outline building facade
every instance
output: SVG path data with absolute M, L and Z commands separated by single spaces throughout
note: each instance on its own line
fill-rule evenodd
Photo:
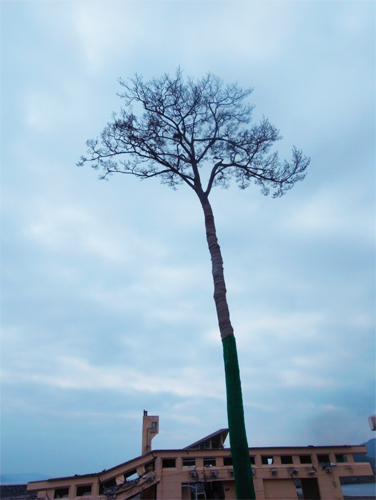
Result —
M 142 440 L 142 455 L 103 472 L 94 474 L 78 475 L 28 483 L 28 492 L 38 492 L 38 498 L 42 500 L 68 499 L 73 500 L 106 500 L 110 498 L 119 500 L 136 499 L 177 500 L 236 499 L 231 450 L 224 446 L 228 433 L 228 429 L 222 429 L 182 449 L 151 450 L 151 440 L 159 431 L 159 416 L 150 416 L 144 410 Z M 282 500 L 310 499 L 335 500 L 343 499 L 340 481 L 340 477 L 373 475 L 369 462 L 355 463 L 352 454 L 367 454 L 366 446 L 310 446 L 308 447 L 281 447 L 249 448 L 249 452 L 257 500 L 271 499 Z

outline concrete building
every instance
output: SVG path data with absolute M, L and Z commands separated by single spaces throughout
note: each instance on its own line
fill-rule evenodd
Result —
M 142 455 L 100 473 L 58 478 L 28 483 L 28 492 L 38 492 L 38 498 L 48 500 L 66 498 L 80 500 L 84 497 L 88 500 L 106 500 L 110 498 L 119 500 L 136 499 L 194 500 L 199 499 L 235 499 L 235 485 L 230 448 L 224 446 L 228 433 L 228 429 L 221 429 L 182 449 L 152 450 L 151 441 L 159 431 L 159 416 L 150 416 L 144 410 L 142 437 Z M 252 466 L 257 500 L 270 499 L 290 500 L 299 498 L 328 500 L 343 499 L 340 481 L 340 477 L 351 476 L 373 475 L 370 463 L 354 463 L 353 454 L 366 454 L 367 450 L 365 446 L 309 446 L 307 447 L 282 447 L 250 448 L 249 453 Z

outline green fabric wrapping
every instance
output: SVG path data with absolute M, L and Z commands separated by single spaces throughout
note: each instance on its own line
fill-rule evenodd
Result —
M 253 482 L 253 477 L 245 428 L 243 404 L 241 386 L 239 366 L 235 339 L 234 335 L 229 335 L 223 339 L 223 349 L 225 369 L 228 420 L 230 439 L 231 453 L 233 463 L 237 500 L 254 500 L 256 497 Z

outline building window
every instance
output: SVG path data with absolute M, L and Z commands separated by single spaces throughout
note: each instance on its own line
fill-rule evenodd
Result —
M 224 466 L 232 466 L 233 464 L 232 457 L 224 457 L 223 460 Z
M 330 459 L 328 454 L 319 454 L 321 455 L 317 455 L 317 457 L 319 465 L 323 465 L 330 464 Z
M 162 468 L 175 468 L 176 466 L 176 459 L 174 458 L 172 459 L 162 459 Z
M 255 465 L 255 456 L 250 456 L 250 461 L 251 465 Z
M 301 455 L 300 457 L 299 455 L 300 463 L 303 464 L 312 464 L 312 460 L 311 455 Z
M 265 465 L 270 465 L 274 464 L 274 461 L 272 456 L 262 456 L 262 464 Z
M 114 486 L 116 486 L 116 479 L 114 478 L 104 482 L 103 484 L 105 488 L 110 488 Z
M 63 488 L 55 489 L 54 494 L 54 498 L 56 499 L 67 498 L 69 494 L 69 487 L 65 488 Z
M 87 485 L 85 486 L 77 486 L 77 491 L 76 495 L 77 497 L 86 496 L 91 496 L 92 487 L 91 485 Z
M 214 458 L 205 458 L 204 457 L 203 462 L 204 467 L 209 467 L 216 466 L 216 459 Z
M 287 456 L 281 456 L 281 464 L 293 464 L 293 460 L 292 456 L 285 455 Z
M 214 449 L 218 449 L 222 448 L 221 443 L 219 438 L 213 438 L 211 441 L 211 448 Z
M 150 472 L 155 470 L 155 461 L 153 461 L 145 465 L 145 473 Z
M 346 455 L 340 454 L 336 454 L 335 456 L 337 464 L 338 463 L 343 463 L 347 462 L 347 458 Z
M 206 441 L 200 444 L 199 449 L 204 450 L 206 450 L 211 449 L 210 442 L 209 440 Z
M 114 486 L 116 486 L 116 479 L 114 478 L 104 482 L 100 482 L 99 487 L 99 494 L 101 495 L 103 494 L 105 489 L 108 489 Z
M 156 421 L 152 421 L 151 426 L 153 429 L 156 429 L 157 425 L 157 422 Z
M 195 467 L 196 465 L 196 463 L 195 458 L 183 458 L 183 468 L 191 467 Z

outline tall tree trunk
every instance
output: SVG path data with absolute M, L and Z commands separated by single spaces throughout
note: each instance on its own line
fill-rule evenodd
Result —
M 239 367 L 237 354 L 236 343 L 232 326 L 230 320 L 229 310 L 227 302 L 222 257 L 216 234 L 213 212 L 210 204 L 207 198 L 200 197 L 205 219 L 206 235 L 212 263 L 212 272 L 214 284 L 214 296 L 219 326 L 223 347 L 227 401 L 227 409 L 231 451 L 235 478 L 236 494 L 238 500 L 251 500 L 256 499 L 245 427 L 244 414 Z

